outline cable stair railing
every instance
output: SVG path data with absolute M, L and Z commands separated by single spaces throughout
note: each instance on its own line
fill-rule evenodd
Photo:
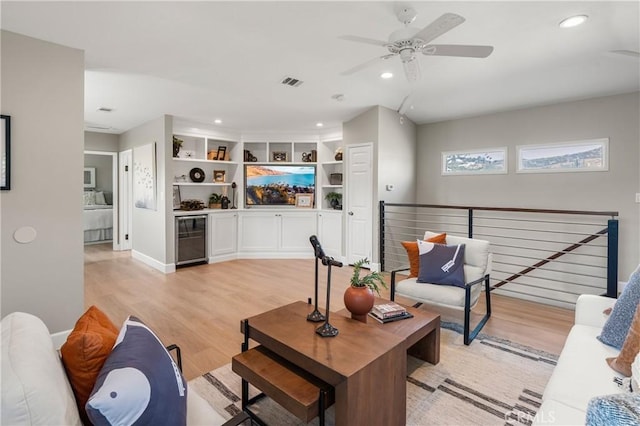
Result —
M 564 307 L 572 307 L 580 293 L 599 294 L 613 297 L 617 295 L 618 273 L 618 213 L 607 211 L 585 211 L 415 204 L 386 203 L 382 201 L 380 205 L 380 261 L 382 271 L 388 271 L 406 266 L 406 253 L 401 245 L 402 241 L 421 239 L 427 230 L 489 240 L 492 248 L 493 264 L 491 275 L 491 292 Z

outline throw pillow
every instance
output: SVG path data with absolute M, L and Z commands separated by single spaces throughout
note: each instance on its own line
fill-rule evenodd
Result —
M 631 366 L 632 363 L 640 351 L 640 307 L 636 307 L 636 311 L 632 323 L 621 350 L 617 357 L 607 358 L 607 362 L 613 369 L 626 377 L 630 377 L 632 375 Z
M 105 196 L 103 191 L 96 191 L 95 194 L 95 204 L 98 205 L 104 205 L 108 204 L 106 202 Z
M 430 242 L 418 241 L 418 247 L 420 259 L 420 264 L 417 283 L 426 283 L 457 286 L 464 288 L 465 284 L 464 273 L 464 256 L 465 244 L 453 245 L 435 244 Z
M 104 313 L 95 306 L 91 306 L 77 321 L 72 331 L 60 349 L 62 360 L 78 406 L 78 410 L 83 423 L 88 424 L 88 419 L 84 407 L 94 386 L 99 373 L 114 345 L 118 334 L 118 329 Z
M 137 424 L 155 424 L 186 425 L 186 401 L 187 391 L 186 382 L 174 361 L 157 336 L 138 318 L 130 316 L 125 322 L 117 339 L 116 344 L 101 370 L 86 407 L 87 414 L 94 425 Z
M 631 381 L 631 391 L 640 393 L 640 353 L 638 353 L 631 367 L 632 374 Z
M 631 275 L 628 282 L 619 298 L 616 302 L 611 313 L 604 326 L 598 339 L 602 342 L 617 349 L 621 349 L 628 332 L 638 304 L 640 303 L 640 266 Z
M 419 259 L 418 246 L 417 241 L 403 241 L 401 243 L 405 249 L 407 253 L 409 262 L 410 270 L 408 278 L 413 278 L 418 277 L 419 269 Z M 441 244 L 446 244 L 446 233 L 443 233 L 427 239 L 424 241 Z
M 624 425 L 636 425 L 640 424 L 640 394 L 636 393 L 622 393 L 595 397 L 590 400 L 587 407 L 586 420 L 586 425 L 593 426 Z
M 95 200 L 96 202 L 95 195 L 95 191 L 84 191 L 84 195 L 83 199 L 84 205 L 95 205 Z

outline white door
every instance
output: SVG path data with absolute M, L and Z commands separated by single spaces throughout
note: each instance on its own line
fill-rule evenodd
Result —
M 119 212 L 120 218 L 119 225 L 120 223 L 119 241 L 121 250 L 132 250 L 132 234 L 131 230 L 132 212 L 132 174 L 132 150 L 127 150 L 119 153 L 119 183 L 120 205 Z
M 346 192 L 346 234 L 347 238 L 346 251 L 347 262 L 351 264 L 365 257 L 372 261 L 373 206 L 373 148 L 372 143 L 358 145 L 348 145 L 346 149 L 347 169 Z

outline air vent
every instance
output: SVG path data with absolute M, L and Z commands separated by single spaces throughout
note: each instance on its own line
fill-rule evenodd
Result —
M 300 80 L 292 77 L 286 77 L 282 79 L 281 84 L 294 87 L 298 87 L 303 84 L 303 81 Z
M 97 111 L 102 112 L 112 112 L 113 110 L 113 108 L 105 107 L 101 107 L 97 109 Z

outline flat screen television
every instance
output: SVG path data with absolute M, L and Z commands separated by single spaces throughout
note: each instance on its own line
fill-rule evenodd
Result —
M 245 183 L 245 207 L 260 206 L 295 206 L 296 200 L 296 194 L 310 194 L 315 195 L 316 169 L 315 165 L 245 165 L 244 171 Z M 315 201 L 315 196 L 311 198 Z

